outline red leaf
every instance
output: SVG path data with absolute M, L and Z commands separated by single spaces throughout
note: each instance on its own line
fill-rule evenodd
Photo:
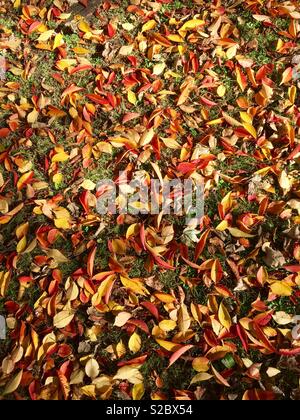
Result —
M 104 98 L 103 99 L 100 95 L 92 94 L 87 94 L 86 97 L 96 103 L 102 105 L 106 105 L 108 104 L 108 100 Z
M 291 153 L 287 158 L 287 160 L 293 160 L 294 158 L 297 154 L 300 154 L 300 144 L 297 145 L 297 146 Z
M 149 329 L 146 323 L 143 321 L 135 319 L 129 319 L 127 322 L 127 324 L 131 324 L 134 325 L 139 328 L 147 334 L 150 334 Z
M 253 322 L 252 325 L 257 337 L 265 348 L 274 353 L 277 353 L 277 351 L 274 347 L 270 342 L 263 332 L 260 327 L 257 323 Z
M 125 124 L 125 123 L 137 118 L 140 116 L 140 113 L 134 113 L 128 112 L 130 113 L 126 113 L 123 117 L 122 123 Z
M 191 345 L 185 345 L 172 354 L 172 355 L 169 362 L 168 368 L 179 359 L 182 355 L 193 347 L 195 346 Z
M 238 335 L 246 352 L 248 352 L 248 339 L 244 329 L 239 323 L 236 327 Z
M 0 128 L 0 138 L 4 138 L 8 136 L 10 134 L 10 130 L 7 128 Z
M 210 229 L 207 229 L 201 236 L 195 250 L 195 254 L 194 258 L 195 262 L 199 257 L 203 251 L 204 248 L 209 234 L 210 233 Z
M 87 272 L 90 277 L 94 276 L 93 275 L 94 265 L 95 256 L 96 252 L 97 249 L 95 245 L 89 254 L 87 262 Z
M 70 70 L 69 74 L 71 75 L 75 73 L 77 73 L 83 71 L 91 70 L 94 67 L 91 65 L 87 64 L 83 64 L 75 67 L 71 70 Z
M 278 353 L 281 355 L 289 356 L 296 355 L 300 354 L 300 347 L 292 349 L 280 349 Z
M 287 270 L 288 271 L 293 272 L 291 273 L 296 273 L 300 272 L 300 265 L 293 265 L 289 266 L 284 266 L 283 268 Z
M 144 250 L 148 249 L 146 248 L 146 244 L 145 231 L 144 224 L 141 224 L 140 233 L 140 237 L 143 248 Z
M 109 23 L 107 27 L 108 34 L 111 39 L 116 33 L 116 30 L 113 25 Z
M 177 269 L 173 266 L 167 263 L 159 257 L 153 254 L 153 257 L 157 264 L 162 267 L 166 269 L 172 270 L 176 270 Z
M 153 303 L 145 301 L 146 302 L 141 302 L 140 305 L 144 307 L 158 320 L 159 318 L 159 313 L 157 308 Z
M 121 361 L 117 363 L 117 366 L 120 367 L 127 365 L 137 364 L 141 364 L 147 359 L 148 355 L 146 354 L 141 356 L 140 356 L 133 359 L 128 360 L 124 361 Z

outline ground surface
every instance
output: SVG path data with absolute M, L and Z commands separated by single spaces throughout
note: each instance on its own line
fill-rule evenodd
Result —
M 0 396 L 5 399 L 299 399 L 299 342 L 293 316 L 300 315 L 300 198 L 299 25 L 300 11 L 296 1 L 167 1 L 86 2 L 88 7 L 63 0 L 5 1 L 0 6 L 0 48 L 5 58 L 5 74 L 0 84 L 0 314 L 6 317 L 7 339 L 0 341 Z M 205 185 L 205 215 L 195 229 L 185 229 L 185 216 L 118 215 L 101 217 L 96 210 L 96 182 L 105 177 L 116 181 L 122 169 L 133 179 L 203 177 Z

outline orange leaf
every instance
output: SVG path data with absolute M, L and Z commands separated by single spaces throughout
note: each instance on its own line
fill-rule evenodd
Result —
M 97 250 L 96 245 L 91 251 L 88 256 L 87 267 L 87 272 L 90 277 L 93 277 L 94 263 L 96 251 Z
M 281 81 L 280 85 L 287 83 L 290 81 L 291 81 L 293 74 L 293 68 L 291 67 L 289 67 L 283 72 Z
M 237 67 L 235 68 L 236 72 L 236 78 L 237 82 L 239 85 L 242 91 L 243 92 L 247 86 L 248 85 L 246 77 L 240 70 L 239 67 Z
M 31 171 L 26 173 L 20 177 L 17 183 L 17 188 L 19 191 L 32 180 L 34 173 L 35 172 Z
M 216 283 L 217 283 L 221 280 L 223 276 L 223 272 L 221 264 L 219 260 L 217 259 L 215 259 L 211 269 L 211 279 Z

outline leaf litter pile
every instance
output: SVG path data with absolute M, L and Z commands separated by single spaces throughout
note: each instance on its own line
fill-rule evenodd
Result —
M 0 6 L 0 48 L 2 56 L 2 79 L 0 83 L 0 313 L 6 322 L 6 335 L 0 342 L 0 394 L 2 399 L 151 399 L 155 400 L 178 399 L 300 399 L 299 377 L 300 341 L 296 315 L 300 315 L 300 99 L 300 9 L 298 1 L 248 0 L 124 1 L 4 0 Z M 126 171 L 131 180 L 204 179 L 205 213 L 197 227 L 185 227 L 185 215 L 118 214 L 101 216 L 97 211 L 97 183 L 101 178 L 121 182 L 119 171 Z

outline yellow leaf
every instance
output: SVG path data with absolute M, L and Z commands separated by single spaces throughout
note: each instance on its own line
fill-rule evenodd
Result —
M 63 310 L 54 316 L 53 321 L 53 323 L 54 327 L 59 328 L 63 328 L 70 324 L 74 317 L 74 314 L 72 313 L 68 310 Z
M 42 42 L 44 42 L 51 38 L 54 35 L 55 31 L 53 30 L 49 30 L 41 34 L 37 40 L 37 41 Z
M 95 306 L 99 305 L 101 301 L 103 296 L 105 296 L 105 295 L 110 288 L 115 278 L 115 276 L 113 275 L 111 276 L 110 276 L 101 282 L 101 283 L 96 294 L 92 296 L 92 305 Z
M 81 20 L 78 25 L 78 28 L 80 31 L 85 33 L 92 32 L 92 30 L 89 25 L 88 23 L 83 20 Z
M 111 144 L 103 141 L 102 142 L 98 142 L 93 148 L 92 150 L 95 157 L 97 159 L 100 157 L 101 153 L 113 154 L 112 153 L 112 148 Z
M 22 224 L 16 228 L 16 235 L 18 239 L 20 239 L 28 233 L 29 228 L 29 224 L 30 223 L 26 222 Z
M 22 379 L 23 374 L 23 370 L 20 370 L 17 375 L 14 376 L 7 384 L 2 394 L 2 395 L 6 395 L 16 391 L 20 384 Z
M 292 179 L 290 179 L 286 171 L 284 169 L 280 174 L 278 180 L 279 184 L 282 189 L 284 193 L 284 195 L 288 193 L 291 189 L 293 185 Z
M 286 325 L 291 323 L 293 319 L 293 316 L 283 311 L 279 311 L 272 315 L 272 317 L 277 324 L 282 325 Z
M 232 324 L 231 318 L 227 309 L 223 303 L 224 302 L 221 302 L 218 312 L 218 317 L 221 324 L 229 331 Z
M 242 91 L 242 93 L 245 89 L 247 85 L 243 79 L 242 74 L 238 67 L 236 69 L 236 78 L 237 82 L 239 85 Z
M 56 66 L 58 69 L 63 71 L 64 70 L 72 66 L 72 65 L 76 65 L 77 61 L 74 59 L 61 59 L 56 62 Z
M 266 372 L 268 376 L 269 377 L 273 377 L 279 374 L 280 373 L 282 372 L 276 368 L 272 367 L 269 367 Z
M 180 36 L 184 38 L 188 30 L 194 29 L 200 26 L 202 26 L 206 23 L 202 20 L 198 19 L 193 19 L 184 23 L 184 25 L 180 28 L 178 32 L 179 32 Z
M 222 112 L 222 114 L 227 123 L 233 126 L 237 126 L 237 127 L 241 126 L 241 123 L 237 120 L 224 112 Z
M 245 122 L 242 123 L 243 126 L 249 134 L 251 134 L 255 139 L 257 138 L 257 134 L 256 130 L 253 126 L 252 124 Z
M 70 13 L 62 13 L 59 15 L 59 19 L 62 20 L 66 20 L 70 18 L 72 14 Z
M 123 276 L 120 276 L 121 283 L 122 283 L 124 287 L 131 289 L 132 291 L 145 296 L 148 292 L 141 281 L 137 279 L 130 279 Z
M 172 295 L 161 292 L 155 292 L 154 295 L 157 298 L 161 301 L 165 303 L 171 303 L 175 301 L 176 300 Z
M 132 317 L 132 314 L 128 312 L 120 312 L 116 317 L 115 319 L 114 326 L 121 327 L 125 325 L 128 320 Z
M 219 97 L 223 97 L 225 95 L 226 91 L 226 87 L 224 85 L 220 85 L 219 87 L 218 85 L 217 92 L 217 93 Z
M 160 346 L 169 351 L 175 352 L 180 346 L 178 343 L 175 343 L 160 339 L 156 339 L 156 341 Z
M 130 225 L 127 230 L 126 235 L 126 239 L 127 239 L 132 236 L 135 236 L 139 233 L 140 229 L 140 225 L 139 223 L 135 223 L 131 225 Z
M 96 386 L 94 385 L 88 385 L 81 387 L 80 390 L 83 394 L 91 398 L 96 398 Z
M 62 254 L 58 249 L 49 249 L 46 253 L 48 257 L 54 259 L 56 263 L 65 263 L 69 262 L 69 259 Z
M 212 120 L 208 122 L 207 123 L 208 126 L 217 125 L 223 123 L 223 118 L 219 118 Z
M 187 48 L 185 46 L 179 45 L 178 47 L 178 51 L 181 56 L 184 54 Z
M 153 73 L 154 75 L 158 75 L 162 74 L 166 67 L 166 64 L 164 63 L 160 63 L 156 64 L 153 68 Z
M 85 189 L 91 191 L 95 189 L 96 185 L 94 182 L 88 179 L 85 179 L 80 186 Z
M 19 179 L 17 183 L 17 189 L 20 190 L 25 186 L 31 178 L 32 179 L 33 172 L 31 171 L 22 175 Z
M 145 131 L 141 138 L 139 143 L 140 147 L 144 146 L 150 143 L 152 140 L 155 134 L 154 128 L 152 126 L 150 129 Z
M 61 173 L 56 173 L 53 177 L 53 182 L 57 188 L 63 181 L 63 174 Z
M 95 379 L 99 374 L 100 370 L 98 362 L 93 358 L 92 358 L 90 359 L 89 359 L 85 367 L 85 372 L 88 377 L 92 379 Z
M 171 41 L 179 43 L 183 43 L 184 41 L 184 39 L 179 35 L 175 34 L 171 34 L 167 36 L 167 40 L 168 39 Z
M 134 25 L 128 22 L 124 22 L 126 23 L 122 24 L 122 28 L 128 31 L 130 31 L 134 29 Z
M 25 236 L 18 242 L 17 247 L 16 249 L 18 254 L 22 252 L 26 249 L 27 241 Z
M 252 124 L 252 117 L 246 112 L 240 112 L 240 115 L 243 122 L 247 123 Z
M 191 385 L 198 382 L 206 381 L 212 378 L 214 376 L 205 372 L 200 372 L 192 378 L 190 385 Z
M 175 149 L 181 149 L 182 147 L 177 141 L 172 138 L 161 138 L 161 139 L 166 146 L 167 147 L 171 149 L 177 150 Z
M 288 89 L 288 91 L 289 99 L 292 104 L 294 104 L 296 97 L 297 90 L 296 86 L 293 86 Z
M 229 227 L 228 229 L 230 233 L 233 237 L 240 238 L 252 238 L 256 235 L 253 235 L 246 233 L 242 231 L 237 228 L 235 228 Z
M 171 331 L 176 328 L 176 322 L 172 320 L 162 320 L 159 324 L 159 328 L 164 331 L 167 332 Z
M 59 229 L 69 229 L 70 227 L 70 222 L 68 218 L 59 218 L 54 220 L 55 226 Z
M 222 207 L 223 207 L 223 211 L 226 213 L 231 209 L 233 205 L 232 192 L 230 191 L 225 195 L 221 201 Z
M 61 34 L 57 34 L 55 37 L 53 46 L 53 50 L 54 50 L 62 45 L 63 45 L 64 41 L 63 40 L 63 35 Z
M 185 332 L 189 329 L 191 322 L 191 321 L 187 308 L 185 304 L 181 304 L 181 305 L 178 311 L 178 326 L 180 331 L 184 333 Z
M 193 369 L 197 371 L 198 372 L 205 372 L 209 370 L 210 366 L 210 360 L 205 357 L 195 357 L 197 358 L 193 359 L 192 365 Z
M 123 380 L 127 380 L 131 383 L 134 384 L 138 384 L 143 383 L 143 377 L 139 370 L 137 366 L 133 365 L 128 365 L 120 368 L 117 372 L 117 373 L 113 378 L 115 381 L 116 379 Z
M 123 357 L 126 353 L 127 351 L 126 347 L 123 342 L 122 339 L 118 342 L 120 343 L 117 343 L 116 348 L 116 353 L 118 358 L 119 358 Z
M 270 287 L 272 292 L 273 293 L 278 296 L 291 296 L 292 294 L 292 288 L 288 285 L 285 283 L 281 281 L 277 281 L 270 285 Z
M 56 154 L 52 157 L 52 162 L 64 162 L 68 160 L 69 159 L 69 155 L 66 152 L 62 151 Z
M 131 336 L 128 343 L 128 346 L 131 352 L 135 353 L 139 351 L 141 348 L 142 340 L 141 342 L 141 338 L 135 331 Z
M 128 100 L 131 104 L 135 105 L 137 101 L 137 99 L 135 93 L 133 91 L 129 90 L 127 96 L 128 96 Z
M 228 222 L 225 220 L 223 220 L 223 221 L 219 223 L 216 227 L 216 230 L 221 231 L 223 231 L 227 229 L 228 227 Z
M 132 45 L 125 45 L 120 48 L 119 53 L 121 55 L 126 56 L 131 54 L 134 46 Z
M 7 291 L 11 277 L 11 275 L 9 271 L 5 273 L 6 272 L 2 271 L 0 273 L 0 296 L 4 297 Z
M 154 28 L 157 24 L 155 20 L 151 20 L 147 22 L 143 25 L 142 30 L 142 32 L 145 32 L 150 30 Z
M 194 86 L 193 83 L 187 83 L 187 84 L 182 91 L 179 97 L 177 102 L 177 106 L 183 105 L 185 103 L 189 96 Z
M 283 84 L 287 83 L 292 79 L 293 75 L 293 69 L 292 67 L 288 67 L 283 73 L 282 75 L 282 79 L 280 83 L 280 87 Z
M 236 55 L 238 46 L 237 44 L 232 46 L 226 51 L 226 55 L 227 59 L 231 60 Z
M 133 400 L 141 400 L 143 396 L 145 391 L 143 382 L 138 384 L 135 384 L 132 389 L 132 396 Z
M 37 121 L 39 114 L 37 110 L 35 109 L 27 115 L 27 121 L 29 124 L 33 124 Z
M 112 239 L 111 242 L 112 249 L 114 253 L 122 255 L 127 253 L 126 252 L 127 247 L 126 245 L 126 241 L 125 241 L 121 239 Z
M 74 47 L 73 50 L 74 53 L 75 51 L 75 54 L 82 55 L 88 54 L 90 51 L 88 49 L 81 47 Z

